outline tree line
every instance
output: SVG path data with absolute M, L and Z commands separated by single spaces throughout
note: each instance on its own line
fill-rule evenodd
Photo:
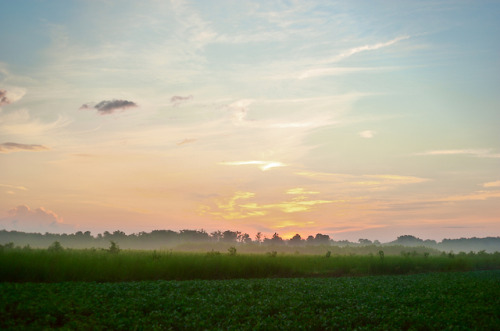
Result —
M 155 249 L 174 246 L 184 243 L 224 243 L 240 245 L 246 244 L 257 245 L 281 245 L 296 246 L 319 245 L 356 246 L 381 245 L 399 245 L 409 247 L 423 246 L 448 251 L 463 252 L 484 250 L 488 252 L 500 251 L 500 237 L 444 239 L 440 242 L 433 240 L 424 240 L 411 235 L 401 235 L 394 241 L 386 243 L 381 243 L 377 240 L 372 240 L 360 238 L 356 243 L 345 240 L 335 240 L 328 235 L 319 233 L 305 237 L 298 234 L 289 239 L 283 239 L 277 232 L 269 237 L 259 232 L 252 237 L 247 233 L 229 230 L 221 231 L 217 230 L 209 233 L 204 230 L 190 230 L 186 229 L 181 231 L 165 230 L 154 230 L 150 232 L 143 232 L 128 234 L 119 230 L 112 232 L 106 231 L 93 236 L 90 231 L 79 231 L 71 234 L 37 233 L 28 233 L 17 231 L 0 230 L 0 245 L 11 243 L 20 247 L 28 245 L 34 248 L 46 248 L 53 242 L 57 241 L 65 247 L 77 248 L 108 247 L 111 241 L 119 243 L 121 248 L 136 249 Z

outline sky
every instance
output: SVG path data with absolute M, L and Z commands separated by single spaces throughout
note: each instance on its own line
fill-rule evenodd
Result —
M 0 0 L 0 221 L 0 229 L 34 232 L 70 233 L 90 230 L 93 234 L 117 230 L 133 233 L 163 229 L 229 230 L 282 236 L 328 234 L 335 240 L 377 239 L 386 242 L 408 233 L 424 239 L 500 236 L 500 1 L 221 1 Z

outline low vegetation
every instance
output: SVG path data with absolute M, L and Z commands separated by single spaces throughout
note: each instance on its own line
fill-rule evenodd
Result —
M 97 281 L 102 282 L 155 280 L 231 279 L 240 278 L 290 277 L 318 277 L 407 274 L 429 272 L 485 270 L 486 269 L 500 269 L 500 253 L 444 253 L 431 255 L 426 252 L 420 253 L 416 250 L 408 251 L 401 251 L 399 255 L 390 255 L 379 249 L 378 254 L 360 255 L 336 255 L 333 249 L 323 250 L 320 255 L 290 254 L 279 253 L 273 250 L 263 254 L 244 254 L 232 245 L 225 251 L 212 250 L 202 253 L 194 253 L 163 251 L 140 251 L 122 250 L 112 241 L 108 249 L 91 249 L 83 250 L 65 249 L 58 243 L 51 244 L 48 249 L 40 249 L 5 247 L 0 251 L 0 281 L 21 282 Z
M 389 330 L 444 330 L 452 329 L 497 330 L 500 323 L 500 271 L 477 271 L 464 273 L 434 273 L 400 276 L 349 277 L 339 278 L 237 279 L 233 280 L 154 281 L 113 283 L 77 282 L 45 283 L 0 283 L 0 329 L 19 330 L 31 329 L 36 330 L 59 328 L 84 330 L 89 329 L 133 330 L 149 329 L 174 330 L 220 329 L 257 330 L 346 330 L 350 329 Z M 109 255 L 98 255 L 104 261 Z M 334 261 L 334 256 L 321 261 Z M 280 261 L 279 257 L 267 260 Z

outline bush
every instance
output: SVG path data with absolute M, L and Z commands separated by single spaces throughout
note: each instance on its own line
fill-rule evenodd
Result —
M 232 246 L 228 248 L 228 254 L 231 256 L 235 256 L 237 251 L 237 249 L 233 246 Z
M 48 247 L 48 251 L 51 252 L 62 252 L 64 249 L 61 244 L 57 241 L 55 241 Z
M 110 244 L 110 246 L 108 250 L 109 253 L 116 254 L 120 252 L 120 249 L 118 245 L 113 241 L 111 241 Z

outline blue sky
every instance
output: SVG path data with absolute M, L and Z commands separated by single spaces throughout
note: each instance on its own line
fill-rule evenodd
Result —
M 0 98 L 0 225 L 7 229 L 56 232 L 122 230 L 134 232 L 158 229 L 231 229 L 254 233 L 308 234 L 327 233 L 334 238 L 355 240 L 362 238 L 389 240 L 406 233 L 428 238 L 500 235 L 500 133 L 500 97 L 497 91 L 500 84 L 500 4 L 496 1 L 328 1 L 3 1 L 0 16 Z

